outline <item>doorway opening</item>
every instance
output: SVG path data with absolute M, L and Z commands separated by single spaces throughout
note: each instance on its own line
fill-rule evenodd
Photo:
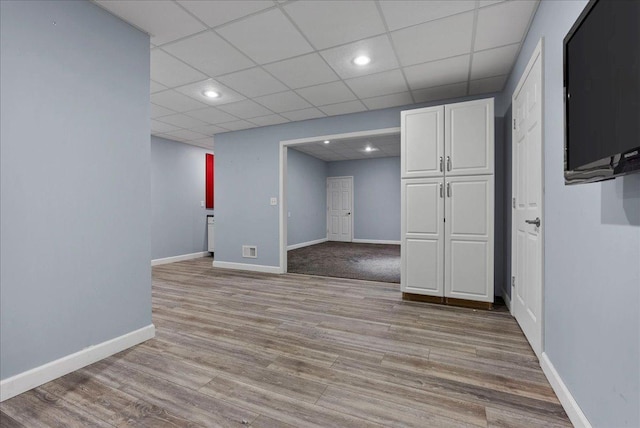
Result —
M 400 283 L 400 127 L 329 135 L 280 142 L 280 271 L 316 275 Z M 396 202 L 394 193 L 398 193 Z

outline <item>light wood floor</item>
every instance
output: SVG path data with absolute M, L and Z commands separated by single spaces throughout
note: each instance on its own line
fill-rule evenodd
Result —
M 153 267 L 153 321 L 158 329 L 156 338 L 0 404 L 1 427 L 96 427 L 127 426 L 166 427 L 198 426 L 311 427 L 383 426 L 388 427 L 543 427 L 570 426 L 569 421 L 540 368 L 536 358 L 514 320 L 504 311 L 489 312 L 401 301 L 399 285 L 296 275 L 283 276 L 215 270 L 210 258 Z

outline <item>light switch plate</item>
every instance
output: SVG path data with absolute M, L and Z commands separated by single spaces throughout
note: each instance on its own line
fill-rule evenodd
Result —
M 205 205 L 205 201 L 201 201 L 200 204 L 201 207 L 204 207 Z
M 270 200 L 270 205 L 274 206 L 277 205 L 277 197 L 271 197 Z

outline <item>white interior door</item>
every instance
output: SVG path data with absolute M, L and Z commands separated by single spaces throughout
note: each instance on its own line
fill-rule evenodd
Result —
M 334 241 L 351 242 L 353 238 L 353 177 L 327 177 L 327 219 L 328 241 Z
M 513 124 L 512 129 L 513 142 L 512 163 L 513 167 L 512 188 L 512 289 L 511 300 L 513 313 L 535 352 L 540 356 L 542 351 L 542 295 L 543 265 L 542 220 L 542 113 L 542 46 L 540 41 L 514 93 L 512 103 Z
M 401 267 L 402 271 L 401 280 L 401 288 L 403 292 L 443 297 L 444 267 L 444 198 L 443 177 L 437 178 L 407 179 L 402 181 L 402 216 Z

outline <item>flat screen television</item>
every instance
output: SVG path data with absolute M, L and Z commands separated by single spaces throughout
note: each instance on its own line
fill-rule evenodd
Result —
M 605 180 L 618 176 L 640 171 L 640 0 L 591 0 L 564 39 L 565 172 L 565 184 L 573 184 Z

